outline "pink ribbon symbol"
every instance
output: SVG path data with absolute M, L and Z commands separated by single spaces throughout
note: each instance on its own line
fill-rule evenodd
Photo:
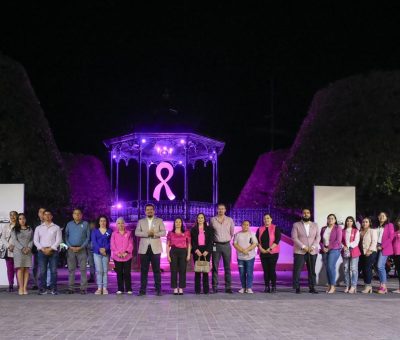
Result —
M 155 198 L 158 202 L 160 199 L 160 194 L 162 187 L 166 187 L 165 188 L 166 193 L 169 200 L 174 200 L 176 197 L 173 193 L 170 187 L 167 183 L 173 176 L 174 172 L 173 168 L 171 164 L 166 162 L 162 162 L 157 166 L 156 171 L 156 175 L 160 182 L 155 188 L 153 194 L 154 200 Z M 162 169 L 166 169 L 168 170 L 168 174 L 165 180 L 162 176 L 161 171 Z

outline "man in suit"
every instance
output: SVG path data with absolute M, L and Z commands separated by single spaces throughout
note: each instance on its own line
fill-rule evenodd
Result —
M 309 288 L 309 292 L 313 294 L 319 294 L 315 289 L 316 281 L 315 265 L 318 254 L 320 235 L 319 229 L 317 224 L 311 221 L 311 210 L 306 208 L 302 210 L 302 217 L 301 221 L 294 223 L 291 234 L 292 239 L 294 243 L 294 255 L 293 278 L 293 286 L 297 294 L 301 294 L 299 281 L 301 272 L 305 262 L 307 267 Z
M 146 204 L 145 209 L 145 218 L 139 220 L 135 232 L 136 237 L 140 237 L 139 248 L 138 252 L 140 256 L 141 268 L 141 287 L 139 293 L 139 297 L 146 294 L 148 276 L 149 266 L 151 262 L 155 284 L 155 287 L 157 296 L 161 296 L 161 279 L 160 260 L 162 249 L 161 239 L 160 238 L 166 235 L 166 230 L 162 219 L 155 217 L 155 207 L 151 204 Z

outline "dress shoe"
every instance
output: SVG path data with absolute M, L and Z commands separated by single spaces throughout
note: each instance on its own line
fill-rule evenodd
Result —
M 162 296 L 161 290 L 157 290 L 156 295 L 157 296 Z
M 217 288 L 213 288 L 213 290 L 212 288 L 213 294 L 217 294 L 218 293 L 218 289 Z
M 297 294 L 301 294 L 301 292 L 300 288 L 296 288 L 295 293 Z
M 146 292 L 144 291 L 139 291 L 138 296 L 145 296 L 146 294 Z
M 74 294 L 74 290 L 70 289 L 68 289 L 67 292 L 67 294 Z
M 233 294 L 233 293 L 232 289 L 228 288 L 230 289 L 225 289 L 225 293 L 229 294 Z
M 268 286 L 266 286 L 264 290 L 265 293 L 270 293 L 271 292 L 271 288 Z
M 309 291 L 309 293 L 314 294 L 318 294 L 318 291 L 315 290 L 315 288 L 310 288 Z
M 276 293 L 276 286 L 272 286 L 271 291 L 271 293 Z

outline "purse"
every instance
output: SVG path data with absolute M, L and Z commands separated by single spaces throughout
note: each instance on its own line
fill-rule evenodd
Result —
M 210 271 L 210 262 L 206 260 L 205 256 L 201 256 L 195 263 L 194 271 L 200 273 L 209 273 Z M 204 257 L 204 260 L 201 260 L 202 257 Z

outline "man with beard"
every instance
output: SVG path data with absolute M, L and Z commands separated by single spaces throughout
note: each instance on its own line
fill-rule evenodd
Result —
M 309 292 L 313 294 L 319 293 L 315 290 L 316 278 L 315 266 L 318 253 L 320 238 L 320 232 L 317 224 L 311 221 L 311 210 L 306 208 L 302 210 L 302 216 L 301 221 L 294 223 L 291 234 L 292 239 L 294 243 L 294 248 L 293 283 L 293 287 L 296 291 L 296 294 L 300 294 L 300 283 L 299 283 L 301 271 L 305 262 L 307 267 L 309 288 Z

